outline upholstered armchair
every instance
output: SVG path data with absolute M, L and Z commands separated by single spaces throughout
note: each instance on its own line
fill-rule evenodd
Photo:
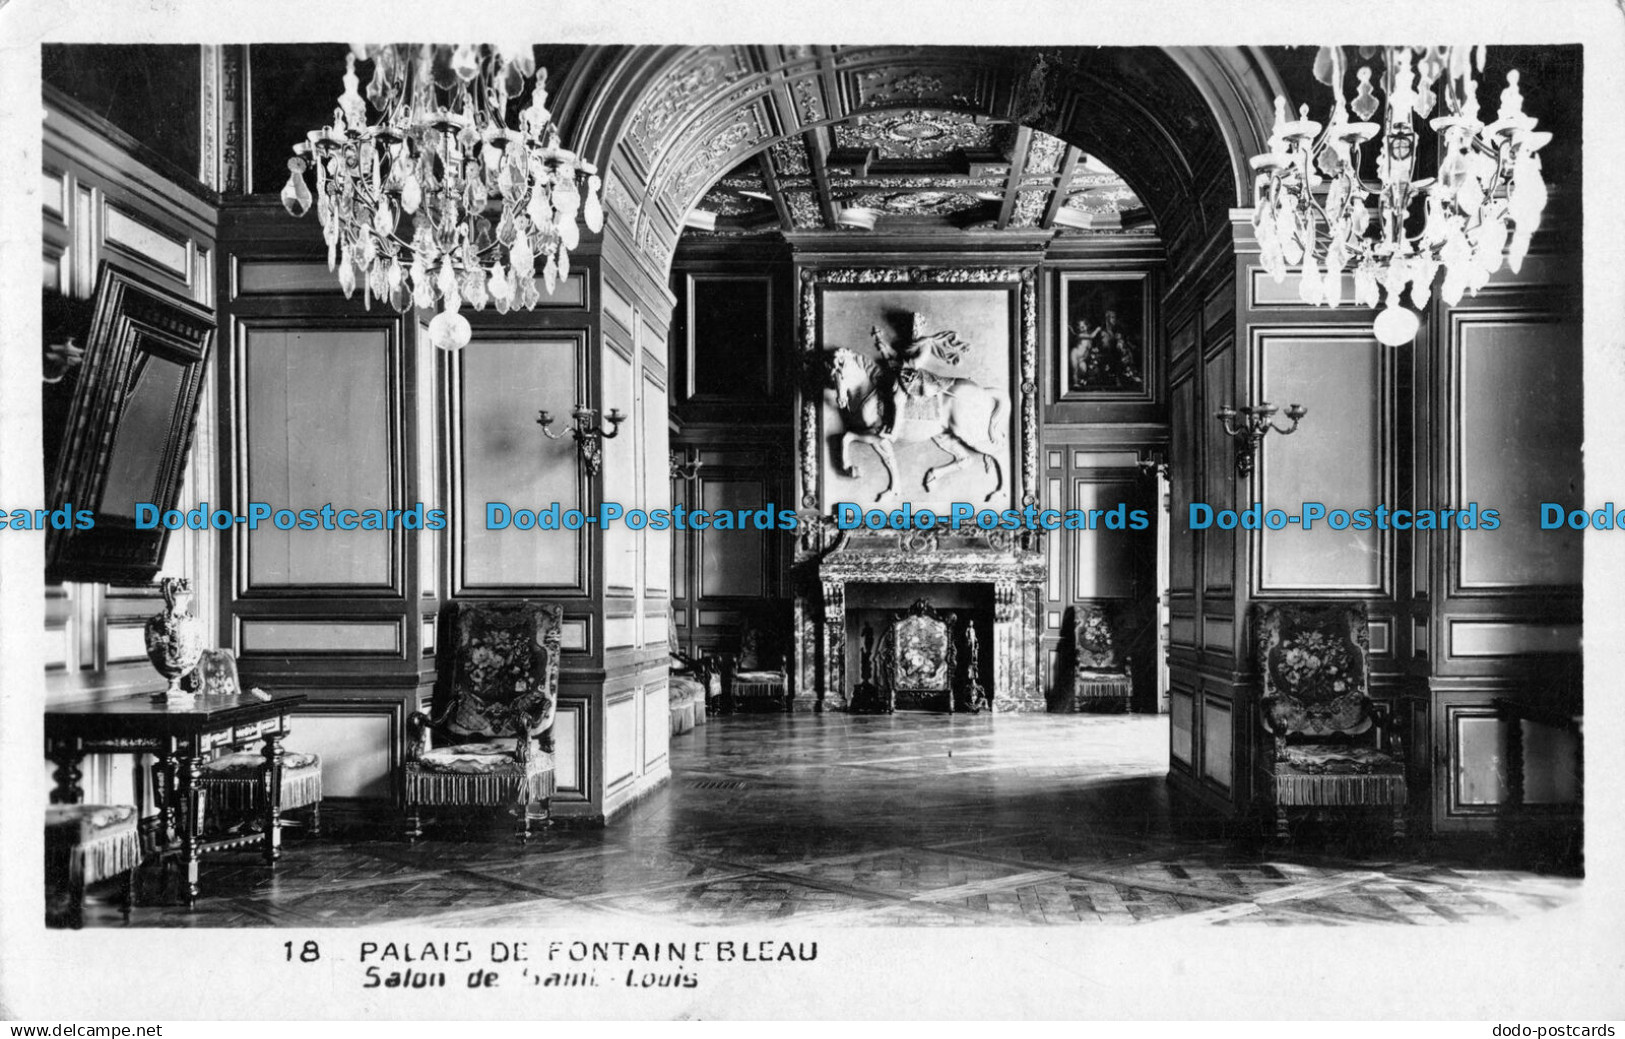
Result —
M 529 841 L 532 807 L 540 804 L 545 821 L 555 786 L 552 728 L 556 709 L 562 612 L 559 606 L 527 601 L 466 601 L 453 604 L 451 651 L 443 658 L 433 713 L 415 712 L 408 720 L 408 745 L 404 782 L 408 841 L 420 837 L 423 808 L 509 807 L 518 816 L 517 837 Z
M 1270 604 L 1254 605 L 1254 637 L 1261 684 L 1260 717 L 1267 739 L 1261 758 L 1262 790 L 1273 799 L 1275 836 L 1288 838 L 1288 811 L 1295 809 L 1325 810 L 1370 807 L 1390 812 L 1393 836 L 1404 837 L 1406 784 L 1403 750 L 1395 725 L 1385 725 L 1385 709 L 1368 696 L 1369 638 L 1365 604 Z
M 143 858 L 136 806 L 126 805 L 61 804 L 46 808 L 45 834 L 46 926 L 82 926 L 84 890 L 95 883 L 122 877 L 122 913 L 127 923 L 131 913 L 134 891 L 134 873 Z
M 1092 603 L 1077 606 L 1075 613 L 1075 665 L 1073 691 L 1068 707 L 1072 712 L 1095 711 L 1125 712 L 1130 707 L 1133 689 L 1131 664 L 1121 655 L 1118 633 L 1106 608 Z
M 724 660 L 724 699 L 728 709 L 768 707 L 789 710 L 791 703 L 783 642 L 778 631 L 758 623 L 747 623 L 742 631 L 740 652 L 737 657 Z
M 679 735 L 707 722 L 706 714 L 710 708 L 710 679 L 716 672 L 716 661 L 710 656 L 693 657 L 682 652 L 675 624 L 675 616 L 668 612 L 669 675 L 668 683 L 671 735 Z

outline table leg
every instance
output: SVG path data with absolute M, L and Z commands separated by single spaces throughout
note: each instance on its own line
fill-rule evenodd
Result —
M 160 832 L 164 844 L 173 844 L 176 839 L 176 793 L 177 759 L 172 745 L 155 755 L 154 773 L 158 781 L 155 792 L 160 812 Z
M 200 783 L 203 761 L 201 754 L 193 749 L 180 762 L 180 794 L 185 810 L 181 852 L 185 869 L 186 903 L 189 909 L 194 907 L 200 891 L 199 885 L 202 829 L 205 793 Z
M 280 856 L 281 807 L 280 800 L 284 751 L 280 743 L 286 734 L 285 726 L 266 734 L 263 754 L 266 761 L 262 771 L 262 799 L 265 807 L 264 860 L 274 867 Z
M 50 747 L 49 757 L 58 766 L 53 774 L 56 784 L 51 796 L 51 802 L 59 804 L 77 804 L 82 801 L 83 791 L 80 783 L 83 774 L 81 767 L 84 755 L 77 739 L 54 741 Z

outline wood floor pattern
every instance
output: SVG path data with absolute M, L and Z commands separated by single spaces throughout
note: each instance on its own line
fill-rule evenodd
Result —
M 1165 783 L 1167 719 L 1142 716 L 951 716 L 903 713 L 894 716 L 752 715 L 724 717 L 671 742 L 672 783 L 604 830 L 554 828 L 526 848 L 511 841 L 505 819 L 484 819 L 465 829 L 436 826 L 415 846 L 400 841 L 395 818 L 333 827 L 321 839 L 290 838 L 274 874 L 249 855 L 205 859 L 204 894 L 195 911 L 160 903 L 162 872 L 149 870 L 130 927 L 545 926 L 633 917 L 699 925 L 776 922 L 849 926 L 1010 926 L 1084 924 L 1243 926 L 1443 925 L 1534 916 L 1578 898 L 1580 880 L 1479 863 L 1440 861 L 1420 846 L 1384 844 L 1381 823 L 1314 830 L 1284 848 L 1216 830 L 1209 821 L 1181 811 Z M 92 903 L 85 926 L 123 926 L 115 907 Z

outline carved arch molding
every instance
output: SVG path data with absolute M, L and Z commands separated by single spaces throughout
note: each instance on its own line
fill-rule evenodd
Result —
M 852 47 L 727 45 L 700 47 L 594 47 L 576 63 L 560 92 L 560 121 L 605 172 L 604 197 L 611 225 L 662 283 L 687 211 L 722 174 L 750 156 L 816 127 L 845 121 L 858 113 L 901 108 L 945 108 L 1027 125 L 1097 155 L 1126 178 L 1151 211 L 1174 262 L 1195 251 L 1226 221 L 1228 208 L 1251 198 L 1246 158 L 1262 149 L 1279 81 L 1263 54 L 1238 48 L 986 48 L 903 46 Z

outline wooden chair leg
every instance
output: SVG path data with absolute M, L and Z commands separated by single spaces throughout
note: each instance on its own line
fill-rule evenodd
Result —
M 85 892 L 85 886 L 82 877 L 77 881 L 70 884 L 70 902 L 68 922 L 71 928 L 77 930 L 83 927 L 83 912 Z
M 1290 839 L 1287 810 L 1284 805 L 1276 804 L 1275 809 L 1275 835 L 1276 839 L 1284 842 Z
M 521 844 L 528 843 L 531 837 L 530 828 L 530 805 L 528 801 L 519 803 L 519 822 L 517 830 L 517 838 Z
M 406 816 L 405 837 L 408 843 L 414 843 L 423 833 L 421 826 L 421 818 L 419 808 L 414 805 L 408 807 Z
M 128 924 L 131 918 L 134 904 L 135 874 L 135 866 L 124 873 L 122 897 L 122 914 L 124 922 Z
M 1399 841 L 1404 839 L 1406 835 L 1406 817 L 1404 805 L 1395 805 L 1392 814 L 1392 836 L 1394 840 Z
M 320 837 L 321 833 L 321 803 L 319 799 L 311 805 L 311 818 L 309 828 L 310 837 Z

